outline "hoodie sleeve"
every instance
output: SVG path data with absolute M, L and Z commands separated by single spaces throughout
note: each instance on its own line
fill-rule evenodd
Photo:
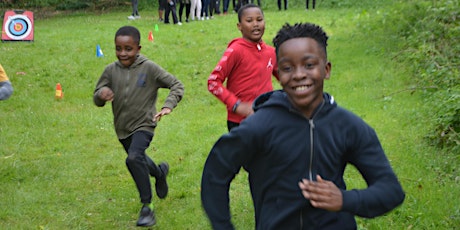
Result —
M 215 96 L 227 106 L 227 110 L 232 110 L 232 108 L 238 100 L 238 97 L 232 92 L 227 89 L 224 85 L 224 83 L 229 76 L 237 61 L 237 55 L 235 50 L 233 47 L 229 46 L 224 53 L 222 57 L 217 64 L 211 73 L 208 79 L 208 91 Z
M 169 93 L 162 107 L 163 108 L 167 108 L 174 109 L 181 100 L 184 94 L 184 86 L 181 81 L 180 81 L 173 75 L 162 68 L 158 65 L 154 64 L 154 65 L 156 69 L 154 71 L 158 74 L 153 74 L 158 77 L 156 79 L 158 84 L 161 88 L 165 88 L 169 89 Z
M 254 138 L 249 137 L 250 129 L 239 127 L 235 128 L 229 133 L 222 136 L 214 145 L 209 154 L 204 166 L 201 185 L 201 198 L 203 207 L 212 225 L 213 229 L 225 230 L 226 229 L 235 229 L 231 222 L 231 217 L 229 203 L 229 190 L 231 182 L 242 166 L 249 162 L 253 155 L 256 151 L 254 142 Z
M 104 100 L 100 99 L 98 95 L 101 88 L 106 87 L 111 88 L 111 84 L 109 70 L 109 66 L 107 66 L 99 79 L 96 85 L 96 87 L 93 94 L 93 102 L 94 102 L 96 106 L 100 107 L 104 106 L 106 102 Z
M 366 125 L 356 133 L 355 137 L 352 141 L 355 147 L 351 149 L 351 154 L 350 163 L 354 165 L 362 175 L 368 185 L 367 189 L 343 191 L 343 211 L 347 211 L 362 217 L 371 218 L 381 215 L 392 210 L 402 203 L 405 197 L 404 192 L 385 154 L 374 130 Z

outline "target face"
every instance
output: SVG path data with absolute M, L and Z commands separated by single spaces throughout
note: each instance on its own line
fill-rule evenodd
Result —
M 6 12 L 9 14 L 5 14 L 3 30 L 2 40 L 33 40 L 33 18 L 33 14 L 28 12 L 25 14 L 16 14 L 13 12 Z M 3 35 L 7 36 L 5 39 Z
M 31 22 L 26 16 L 20 15 L 16 15 L 8 18 L 6 25 L 7 29 L 5 31 L 9 38 L 10 37 L 16 40 L 21 40 L 27 37 L 31 32 L 32 31 Z

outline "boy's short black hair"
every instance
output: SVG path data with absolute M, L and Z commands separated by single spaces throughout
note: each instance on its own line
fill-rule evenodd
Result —
M 263 11 L 258 5 L 251 3 L 249 4 L 243 5 L 238 11 L 238 21 L 241 22 L 241 19 L 242 15 L 246 9 L 251 8 L 255 8 L 253 7 L 260 9 L 260 10 L 263 16 Z
M 320 26 L 310 23 L 297 23 L 293 25 L 286 23 L 278 32 L 274 39 L 273 38 L 273 43 L 276 49 L 276 54 L 278 57 L 279 46 L 280 48 L 281 44 L 290 39 L 297 38 L 311 38 L 317 41 L 317 42 L 323 49 L 327 59 L 327 48 L 326 50 L 328 37 L 327 35 Z
M 120 28 L 119 28 L 115 35 L 115 39 L 119 36 L 131 36 L 135 42 L 139 45 L 140 43 L 140 33 L 138 29 L 132 26 L 124 26 Z

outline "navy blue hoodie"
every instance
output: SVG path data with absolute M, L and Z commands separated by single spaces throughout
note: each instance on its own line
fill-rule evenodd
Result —
M 338 106 L 330 95 L 323 93 L 324 102 L 316 109 L 312 118 L 308 119 L 294 108 L 283 91 L 275 91 L 259 96 L 254 103 L 255 113 L 242 122 L 240 126 L 220 138 L 215 144 L 210 152 L 205 164 L 202 177 L 202 203 L 214 229 L 233 229 L 229 206 L 229 189 L 230 183 L 242 166 L 248 171 L 250 188 L 255 210 L 256 229 L 356 229 L 355 215 L 369 218 L 381 215 L 395 208 L 403 202 L 405 194 L 384 153 L 375 131 L 360 118 L 352 113 Z M 343 199 L 342 211 L 332 212 L 312 207 L 309 202 L 301 193 L 298 183 L 303 178 L 315 180 L 317 174 L 324 179 L 331 181 L 342 191 Z M 347 164 L 355 165 L 369 186 L 364 189 L 347 190 L 343 177 L 344 171 Z

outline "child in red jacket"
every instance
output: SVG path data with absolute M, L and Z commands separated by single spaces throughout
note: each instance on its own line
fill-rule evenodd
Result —
M 242 34 L 242 38 L 233 39 L 228 45 L 226 50 L 217 65 L 212 72 L 208 79 L 208 90 L 225 104 L 228 112 L 227 121 L 228 130 L 239 125 L 242 120 L 253 113 L 252 103 L 256 97 L 263 93 L 273 90 L 271 75 L 273 75 L 278 78 L 276 57 L 274 48 L 263 42 L 262 38 L 265 28 L 264 16 L 261 8 L 254 4 L 246 4 L 238 12 L 238 22 L 237 26 Z M 226 86 L 223 85 L 226 80 Z

